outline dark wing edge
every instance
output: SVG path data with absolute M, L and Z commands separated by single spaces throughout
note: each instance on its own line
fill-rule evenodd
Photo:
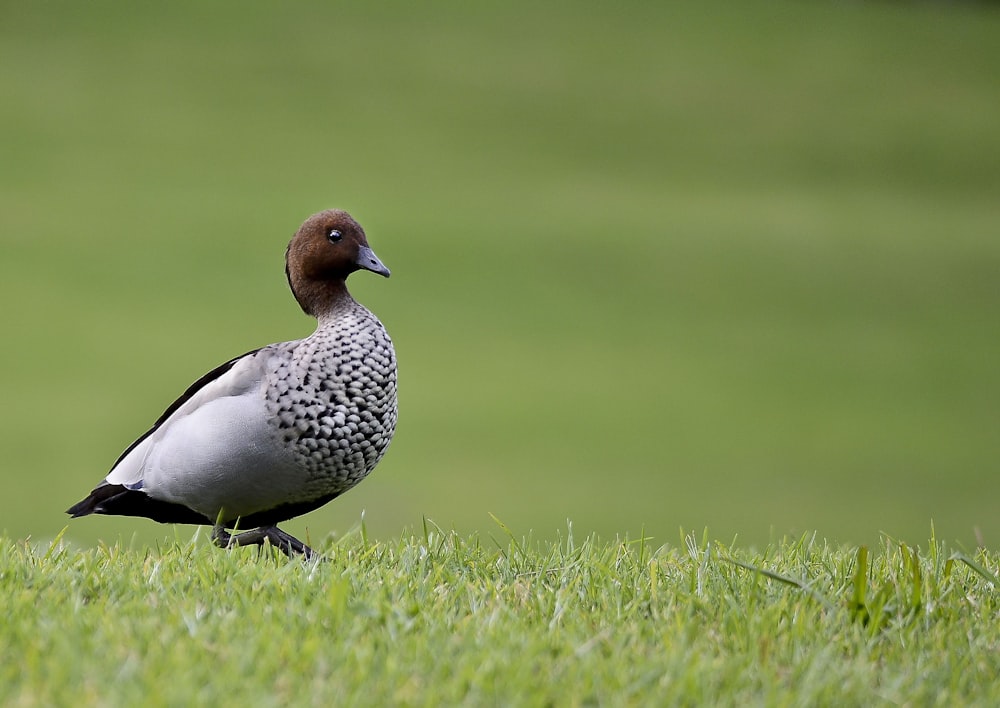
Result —
M 145 517 L 163 523 L 176 523 L 214 525 L 215 521 L 181 504 L 152 499 L 144 491 L 130 489 L 122 485 L 104 483 L 93 490 L 88 497 L 69 508 L 66 512 L 74 518 L 94 514 Z M 282 504 L 270 509 L 250 514 L 242 518 L 222 519 L 222 525 L 228 528 L 239 526 L 243 528 L 253 528 L 272 525 L 317 509 L 341 494 L 337 492 L 310 501 Z

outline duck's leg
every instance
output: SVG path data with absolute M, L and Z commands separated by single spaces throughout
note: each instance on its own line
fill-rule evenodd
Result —
M 266 541 L 283 552 L 290 557 L 300 553 L 308 560 L 313 557 L 314 553 L 308 546 L 289 534 L 280 530 L 275 526 L 267 526 L 231 535 L 222 525 L 216 525 L 213 530 L 212 537 L 213 542 L 220 548 L 229 548 L 233 546 L 262 545 Z

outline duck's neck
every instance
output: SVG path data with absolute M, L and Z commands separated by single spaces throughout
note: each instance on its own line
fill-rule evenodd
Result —
M 309 281 L 301 283 L 297 283 L 293 290 L 295 296 L 303 310 L 308 314 L 318 319 L 320 324 L 336 317 L 338 313 L 355 302 L 348 291 L 344 280 L 329 280 L 327 281 Z

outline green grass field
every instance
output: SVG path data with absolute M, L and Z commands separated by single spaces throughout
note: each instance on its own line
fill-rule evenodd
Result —
M 709 528 L 713 537 L 753 546 L 813 531 L 837 544 L 873 544 L 882 531 L 914 544 L 933 523 L 943 541 L 995 547 L 999 534 L 997 465 L 1000 441 L 1000 12 L 976 4 L 896 3 L 507 4 L 492 8 L 445 2 L 349 7 L 177 3 L 161 6 L 50 2 L 7 6 L 0 24 L 0 299 L 3 303 L 0 527 L 13 539 L 51 540 L 67 523 L 62 511 L 100 480 L 118 454 L 189 383 L 220 361 L 262 344 L 306 335 L 311 327 L 287 292 L 281 267 L 284 246 L 304 216 L 331 205 L 351 209 L 393 278 L 354 277 L 353 292 L 383 319 L 396 341 L 400 361 L 401 415 L 397 440 L 372 478 L 330 507 L 289 524 L 290 532 L 324 538 L 365 520 L 372 538 L 397 539 L 427 516 L 464 535 L 491 528 L 490 512 L 539 539 L 553 539 L 569 518 L 580 532 L 676 539 L 678 528 Z M 84 546 L 121 539 L 137 551 L 176 532 L 138 519 L 84 519 L 70 525 L 66 538 Z
M 876 550 L 829 547 L 809 536 L 783 540 L 754 553 L 692 536 L 660 548 L 642 538 L 602 541 L 565 531 L 557 542 L 537 544 L 520 540 L 495 527 L 491 535 L 464 537 L 427 525 L 415 534 L 378 542 L 359 532 L 322 547 L 330 562 L 289 562 L 274 551 L 259 556 L 256 548 L 227 552 L 182 539 L 143 549 L 114 546 L 83 550 L 0 541 L 0 590 L 5 600 L 5 640 L 0 646 L 0 703 L 6 706 L 63 705 L 559 705 L 994 705 L 1000 701 L 997 554 L 957 555 L 933 540 L 918 550 L 888 539 Z

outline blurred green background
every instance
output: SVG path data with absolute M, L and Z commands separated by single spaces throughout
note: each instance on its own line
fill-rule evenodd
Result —
M 354 276 L 351 291 L 382 318 L 396 342 L 400 363 L 401 415 L 397 437 L 376 474 L 341 500 L 286 526 L 292 533 L 345 533 L 364 516 L 371 536 L 391 537 L 429 517 L 443 527 L 497 534 L 490 511 L 519 533 L 554 538 L 571 518 L 575 533 L 646 534 L 675 542 L 680 526 L 747 543 L 811 530 L 836 541 L 864 544 L 886 532 L 916 544 L 936 535 L 963 543 L 1000 542 L 1000 11 L 976 4 L 819 2 L 517 3 L 4 3 L 0 20 L 0 299 L 3 317 L 0 528 L 15 537 L 51 538 L 68 522 L 62 511 L 96 485 L 118 454 L 196 377 L 229 357 L 265 343 L 305 336 L 312 326 L 288 294 L 282 270 L 284 246 L 303 218 L 325 207 L 349 209 L 394 277 Z M 92 518 L 72 522 L 67 539 L 148 543 L 175 531 L 145 520 Z

